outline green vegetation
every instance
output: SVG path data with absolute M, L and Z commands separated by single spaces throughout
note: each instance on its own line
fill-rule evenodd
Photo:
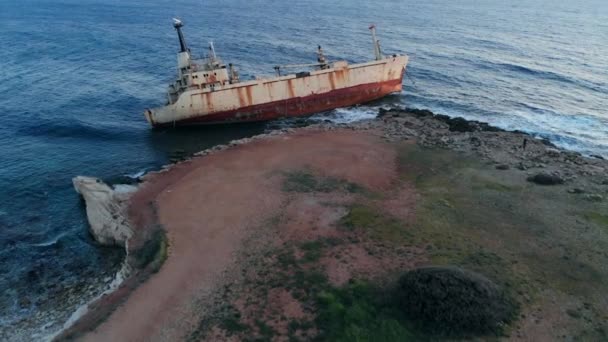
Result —
M 395 243 L 406 243 L 412 241 L 412 235 L 408 230 L 406 225 L 401 221 L 386 214 L 380 212 L 371 207 L 360 205 L 351 206 L 349 213 L 341 219 L 341 225 L 349 230 L 362 229 L 373 239 L 385 241 L 389 241 Z
M 401 307 L 407 317 L 418 324 L 421 328 L 434 334 L 457 337 L 464 337 L 476 335 L 501 334 L 504 326 L 516 317 L 517 307 L 505 291 L 489 279 L 479 274 L 455 267 L 426 267 L 413 270 L 400 277 L 398 294 Z
M 228 335 L 231 335 L 245 331 L 250 327 L 241 323 L 240 320 L 241 317 L 239 311 L 232 307 L 227 308 L 227 312 L 220 322 L 220 326 L 226 331 Z
M 582 215 L 586 220 L 587 220 L 605 228 L 608 228 L 608 215 L 604 215 L 596 212 L 587 212 Z
M 357 184 L 341 179 L 333 177 L 318 177 L 309 171 L 294 171 L 285 173 L 285 179 L 283 185 L 283 191 L 290 192 L 323 192 L 325 193 L 337 191 L 341 191 L 351 193 L 356 193 L 367 194 L 367 190 L 363 187 Z
M 320 258 L 322 253 L 322 248 L 325 246 L 321 240 L 312 241 L 301 243 L 300 247 L 305 253 L 302 259 L 303 262 L 316 262 Z
M 146 240 L 146 241 L 142 247 L 132 252 L 131 255 L 132 264 L 137 268 L 142 269 L 148 266 L 155 272 L 157 272 L 167 258 L 168 242 L 164 229 L 161 227 L 156 227 L 151 234 L 150 238 Z
M 384 297 L 382 291 L 363 281 L 353 281 L 340 288 L 328 286 L 316 296 L 319 310 L 316 320 L 320 333 L 317 340 L 326 341 L 346 342 L 355 341 L 420 341 L 423 337 L 412 332 L 405 322 L 404 315 L 390 298 Z

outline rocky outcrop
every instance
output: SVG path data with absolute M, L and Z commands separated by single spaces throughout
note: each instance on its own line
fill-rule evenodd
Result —
M 563 184 L 564 180 L 558 175 L 554 174 L 549 174 L 541 172 L 541 173 L 536 174 L 527 178 L 528 181 L 541 185 L 554 185 Z
M 99 179 L 92 177 L 78 176 L 73 179 L 73 184 L 76 191 L 83 196 L 86 203 L 86 208 L 87 216 L 91 233 L 96 241 L 104 245 L 108 245 L 125 246 L 126 242 L 132 235 L 132 230 L 129 223 L 126 211 L 126 201 L 137 187 L 126 185 L 119 185 L 112 188 Z

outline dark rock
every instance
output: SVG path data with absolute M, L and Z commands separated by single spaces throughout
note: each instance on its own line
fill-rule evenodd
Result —
M 434 116 L 434 113 L 429 110 L 421 109 L 410 108 L 406 108 L 405 111 L 406 112 L 415 116 L 419 118 L 421 117 L 425 117 Z
M 602 156 L 598 155 L 590 155 L 590 157 L 601 160 L 605 160 L 606 159 Z
M 398 288 L 400 305 L 406 317 L 420 325 L 424 329 L 436 334 L 455 336 L 464 336 L 472 334 L 485 334 L 491 332 L 498 332 L 504 324 L 510 322 L 515 316 L 517 309 L 516 305 L 498 285 L 481 275 L 455 267 L 425 267 L 408 272 L 400 278 Z
M 536 175 L 528 177 L 527 180 L 534 183 L 541 185 L 552 185 L 563 184 L 564 182 L 563 178 L 557 175 L 553 174 L 541 173 L 536 174 Z
M 472 145 L 477 147 L 481 146 L 482 142 L 481 141 L 478 137 L 471 137 L 469 140 Z
M 110 185 L 124 184 L 125 185 L 137 185 L 140 181 L 141 180 L 137 177 L 132 177 L 125 175 L 120 175 L 116 176 L 105 178 L 102 181 L 107 184 Z
M 496 166 L 496 169 L 501 170 L 508 170 L 510 168 L 509 165 L 505 164 L 500 164 Z
M 442 118 L 449 126 L 449 131 L 460 132 L 473 132 L 478 131 L 478 126 L 474 123 L 460 117 L 451 118 L 444 116 Z
M 557 146 L 555 145 L 549 140 L 545 138 L 543 138 L 540 140 L 543 145 L 554 148 Z
M 586 194 L 584 198 L 589 201 L 596 202 L 600 202 L 604 199 L 602 195 L 598 194 Z
M 568 192 L 574 194 L 580 194 L 585 193 L 585 190 L 581 188 L 572 188 L 574 189 L 569 189 Z

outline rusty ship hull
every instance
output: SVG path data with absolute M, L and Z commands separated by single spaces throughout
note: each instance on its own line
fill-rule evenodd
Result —
M 331 63 L 327 62 L 319 45 L 317 54 L 319 63 L 313 64 L 314 70 L 281 76 L 279 66 L 275 67 L 278 76 L 244 81 L 240 80 L 231 63 L 228 67 L 217 58 L 212 43 L 210 47 L 211 53 L 207 59 L 198 61 L 191 58 L 190 51 L 186 46 L 181 29 L 182 23 L 177 19 L 175 26 L 178 33 L 181 49 L 177 60 L 179 77 L 169 88 L 167 106 L 145 110 L 146 119 L 154 127 L 174 126 L 262 121 L 280 118 L 304 116 L 337 108 L 350 106 L 372 101 L 402 90 L 402 82 L 409 58 L 405 55 L 383 56 L 375 36 L 375 27 L 371 27 L 374 39 L 376 59 L 370 62 L 355 64 L 339 61 Z

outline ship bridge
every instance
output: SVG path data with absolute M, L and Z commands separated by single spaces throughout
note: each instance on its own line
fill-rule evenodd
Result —
M 213 43 L 209 43 L 209 53 L 207 57 L 196 59 L 192 58 L 190 49 L 188 48 L 182 31 L 183 24 L 179 19 L 174 19 L 174 27 L 177 32 L 180 45 L 180 51 L 177 57 L 178 77 L 173 84 L 170 85 L 168 91 L 168 101 L 170 105 L 176 102 L 180 94 L 187 90 L 194 89 L 210 89 L 212 92 L 216 87 L 220 87 L 226 84 L 232 84 L 239 81 L 238 74 L 232 64 L 226 65 L 217 57 Z

